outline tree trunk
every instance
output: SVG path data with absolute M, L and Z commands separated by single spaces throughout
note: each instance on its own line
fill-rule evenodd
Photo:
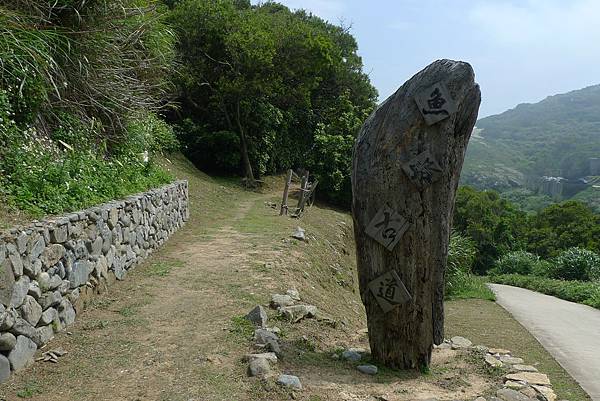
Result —
M 355 145 L 352 178 L 354 227 L 360 288 L 367 315 L 370 346 L 375 359 L 389 367 L 403 369 L 428 368 L 433 344 L 442 343 L 444 336 L 444 285 L 450 229 L 456 191 L 468 141 L 477 117 L 480 100 L 480 92 L 470 64 L 440 59 L 418 73 L 382 104 L 364 123 Z
M 236 124 L 237 122 L 240 137 L 241 147 L 240 152 L 241 150 L 242 165 L 247 182 L 248 185 L 253 186 L 255 185 L 255 179 L 249 157 L 248 150 L 247 138 L 241 121 L 240 110 L 240 105 L 237 101 L 236 108 Z

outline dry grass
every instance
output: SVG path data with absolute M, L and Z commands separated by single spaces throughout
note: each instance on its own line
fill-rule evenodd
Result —
M 61 334 L 50 344 L 50 348 L 61 346 L 70 352 L 58 364 L 38 363 L 14 377 L 0 389 L 0 399 L 15 400 L 20 392 L 33 400 L 162 400 L 166 401 L 211 400 L 290 400 L 291 394 L 269 382 L 248 378 L 242 356 L 253 351 L 250 338 L 251 330 L 240 317 L 258 303 L 266 304 L 271 294 L 296 286 L 306 302 L 316 305 L 335 320 L 336 324 L 311 319 L 295 324 L 280 320 L 270 311 L 271 324 L 280 327 L 285 356 L 278 365 L 279 372 L 298 374 L 306 387 L 295 399 L 309 401 L 351 399 L 361 400 L 371 395 L 385 395 L 392 400 L 438 397 L 442 399 L 475 399 L 474 395 L 486 392 L 495 376 L 469 354 L 436 351 L 430 374 L 394 371 L 383 368 L 376 377 L 361 375 L 351 364 L 333 358 L 341 349 L 351 346 L 368 347 L 364 311 L 357 289 L 350 215 L 338 211 L 314 206 L 299 220 L 278 216 L 278 211 L 265 206 L 265 202 L 280 202 L 278 180 L 270 179 L 262 193 L 244 191 L 232 180 L 215 179 L 198 172 L 180 155 L 164 163 L 179 177 L 190 181 L 191 219 L 153 258 L 132 271 L 124 282 L 118 282 L 106 293 L 95 298 L 70 330 L 73 335 Z M 530 361 L 543 361 L 555 380 L 559 380 L 560 368 L 554 370 L 549 355 L 528 343 L 524 334 L 515 334 L 513 339 L 524 341 L 521 348 L 498 335 L 505 327 L 515 333 L 518 324 L 492 302 L 454 301 L 448 304 L 448 330 L 450 335 L 461 334 L 490 346 L 506 346 Z M 577 401 L 578 386 L 566 382 L 565 387 L 557 386 L 560 396 Z M 308 242 L 299 242 L 289 237 L 298 224 L 307 230 Z

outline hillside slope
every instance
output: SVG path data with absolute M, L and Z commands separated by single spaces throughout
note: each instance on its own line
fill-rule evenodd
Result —
M 476 124 L 477 129 L 469 145 L 461 182 L 481 188 L 503 190 L 513 187 L 523 186 L 527 176 L 558 175 L 568 178 L 577 178 L 589 175 L 589 157 L 600 157 L 600 84 L 582 89 L 549 97 L 535 104 L 521 104 L 512 109 L 500 114 L 480 119 Z
M 382 396 L 393 401 L 403 401 L 436 397 L 440 399 L 474 399 L 490 379 L 483 366 L 476 367 L 471 359 L 435 359 L 430 374 L 393 371 L 382 367 L 375 377 L 360 374 L 353 364 L 331 356 L 348 347 L 368 347 L 365 316 L 357 286 L 351 216 L 321 205 L 315 205 L 300 219 L 281 217 L 269 204 L 280 200 L 283 177 L 266 178 L 266 186 L 261 193 L 244 191 L 235 180 L 210 177 L 198 171 L 182 155 L 176 155 L 164 164 L 177 178 L 189 180 L 190 220 L 150 259 L 129 273 L 125 281 L 115 283 L 108 291 L 91 300 L 68 333 L 60 333 L 49 345 L 50 349 L 63 348 L 69 352 L 58 364 L 38 362 L 0 386 L 0 399 L 14 400 L 24 396 L 35 401 L 98 400 L 162 400 L 167 401 L 212 400 L 269 401 L 297 399 L 306 401 L 361 400 Z M 559 396 L 574 401 L 589 400 L 574 382 L 528 333 L 494 302 L 480 300 L 460 300 L 447 303 L 446 335 L 465 335 L 478 343 L 509 349 L 529 360 L 539 362 L 539 369 L 549 374 Z M 257 351 L 252 342 L 252 330 L 242 316 L 259 303 L 267 306 L 271 295 L 294 287 L 299 290 L 302 301 L 317 306 L 329 319 L 308 319 L 292 324 L 269 309 L 269 327 L 279 326 L 283 356 L 275 368 L 278 372 L 299 375 L 305 390 L 294 394 L 275 385 L 273 381 L 247 377 L 245 354 Z M 307 243 L 289 238 L 299 224 L 306 230 Z

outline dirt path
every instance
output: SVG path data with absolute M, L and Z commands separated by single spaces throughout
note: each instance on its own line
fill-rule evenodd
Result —
M 260 195 L 253 195 L 238 206 L 230 223 L 207 235 L 193 219 L 182 229 L 147 263 L 134 270 L 124 282 L 118 283 L 105 294 L 99 296 L 70 329 L 70 334 L 61 334 L 50 344 L 50 348 L 62 347 L 70 352 L 56 365 L 39 362 L 10 381 L 4 398 L 8 400 L 25 395 L 37 400 L 188 400 L 252 399 L 252 389 L 239 379 L 244 377 L 243 365 L 237 361 L 247 345 L 239 342 L 231 331 L 231 319 L 240 311 L 240 303 L 254 301 L 247 296 L 252 293 L 252 280 L 247 276 L 257 274 L 250 267 L 250 260 L 259 252 L 263 259 L 268 256 L 268 250 L 259 250 L 243 235 L 232 226 L 244 217 L 253 203 L 261 200 Z M 229 342 L 224 337 L 231 337 Z
M 528 290 L 499 284 L 490 284 L 491 288 L 497 294 L 497 302 L 513 315 L 516 319 L 532 333 L 538 340 L 581 385 L 593 400 L 600 400 L 600 311 L 590 307 L 570 302 Z

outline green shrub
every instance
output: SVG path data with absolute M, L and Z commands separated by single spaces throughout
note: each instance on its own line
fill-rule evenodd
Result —
M 540 263 L 540 259 L 537 255 L 524 251 L 513 251 L 504 255 L 497 260 L 495 266 L 490 272 L 490 274 L 522 274 L 524 275 L 531 274 L 535 271 L 540 271 L 537 267 Z
M 570 301 L 585 304 L 600 309 L 600 284 L 596 282 L 576 281 L 569 281 L 540 277 L 529 275 L 508 274 L 504 275 L 498 275 L 489 277 L 491 281 L 497 283 L 515 286 L 528 289 Z
M 177 151 L 180 146 L 172 127 L 152 113 L 140 115 L 131 118 L 127 125 L 126 135 L 123 139 L 117 146 L 118 150 L 122 153 L 139 154 L 144 152 L 155 153 L 171 153 Z
M 449 246 L 446 273 L 446 293 L 452 293 L 464 279 L 465 276 L 471 274 L 472 265 L 475 259 L 476 253 L 475 245 L 471 239 L 465 236 L 455 232 L 454 231 L 451 235 Z
M 126 152 L 108 157 L 105 144 L 91 142 L 87 139 L 94 136 L 94 128 L 76 119 L 65 118 L 57 137 L 70 140 L 66 147 L 36 131 L 33 127 L 21 128 L 5 117 L 11 114 L 10 108 L 2 104 L 2 96 L 0 91 L 0 172 L 0 188 L 4 196 L 18 207 L 35 215 L 54 214 L 80 209 L 155 187 L 171 181 L 171 177 L 151 161 L 146 163 L 136 154 Z
M 600 255 L 585 249 L 574 247 L 564 251 L 556 258 L 551 266 L 549 273 L 549 277 L 557 279 L 587 281 L 600 279 Z

